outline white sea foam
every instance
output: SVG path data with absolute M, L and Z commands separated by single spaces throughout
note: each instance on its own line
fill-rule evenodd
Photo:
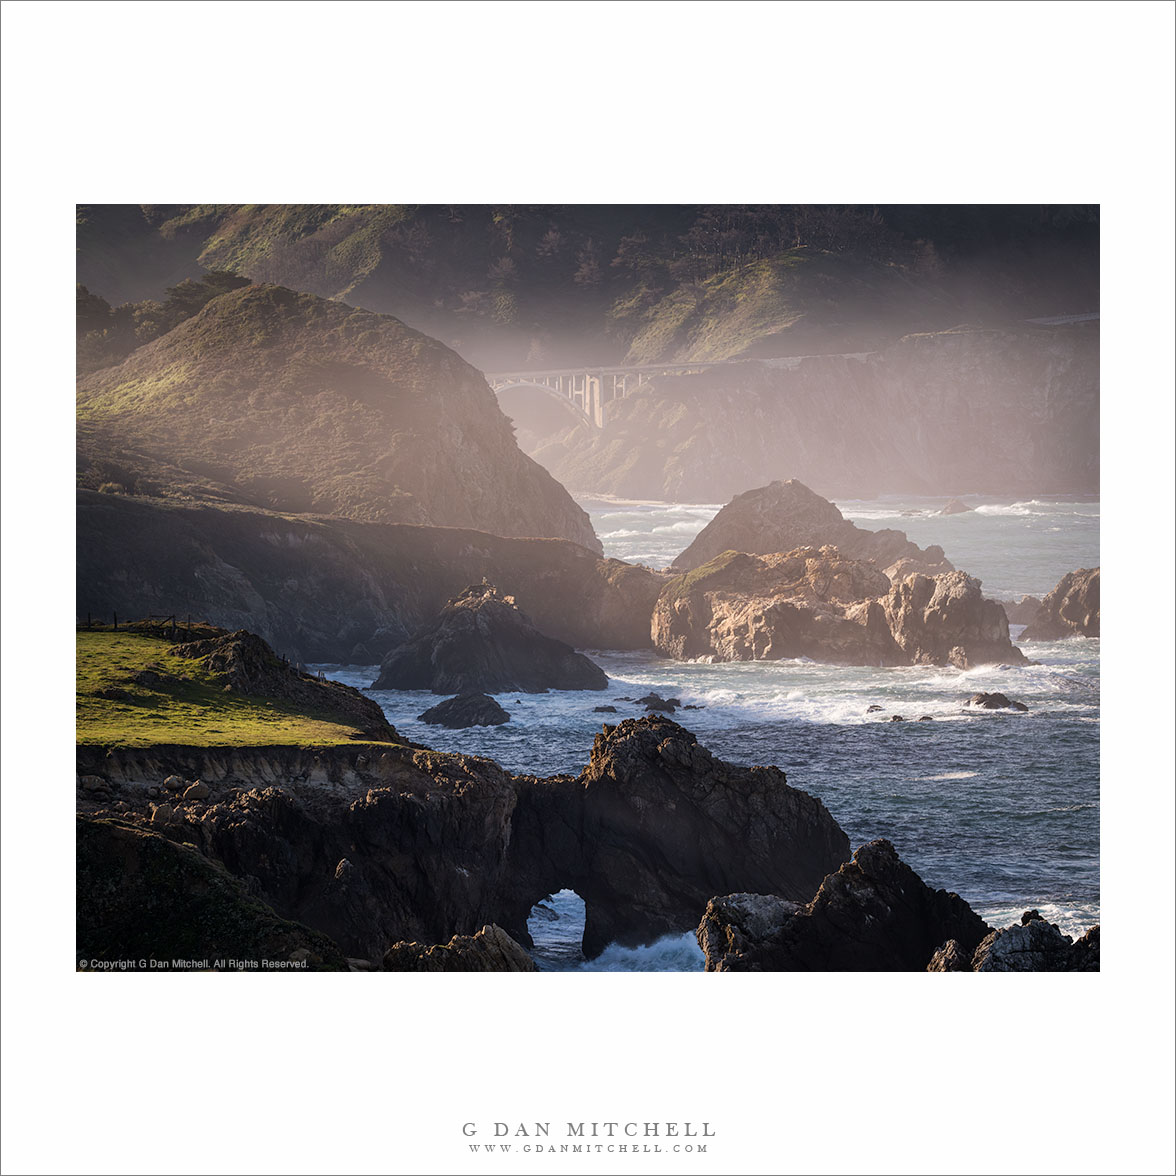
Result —
M 666 936 L 649 945 L 631 948 L 612 944 L 596 959 L 582 963 L 576 970 L 588 972 L 627 972 L 704 971 L 705 958 L 693 932 L 686 932 L 679 935 Z

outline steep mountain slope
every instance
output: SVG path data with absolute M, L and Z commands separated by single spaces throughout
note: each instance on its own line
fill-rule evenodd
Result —
M 884 345 L 911 331 L 941 330 L 963 321 L 999 326 L 1015 319 L 1092 310 L 1098 306 L 1098 206 L 530 205 L 268 205 L 81 206 L 78 211 L 78 281 L 113 303 L 162 296 L 165 286 L 208 270 L 226 270 L 394 315 L 449 345 L 484 370 L 632 361 L 853 351 Z
M 549 475 L 518 450 L 510 424 L 480 374 L 446 347 L 391 318 L 275 286 L 255 285 L 225 293 L 157 340 L 134 351 L 124 362 L 84 377 L 78 387 L 79 482 L 84 486 L 199 497 L 278 509 L 392 523 L 405 522 L 472 528 L 497 534 L 565 538 L 601 551 L 587 516 Z

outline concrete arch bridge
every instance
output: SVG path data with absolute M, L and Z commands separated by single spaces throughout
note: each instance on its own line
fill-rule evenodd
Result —
M 603 428 L 608 405 L 616 400 L 631 396 L 653 377 L 663 375 L 693 374 L 714 367 L 749 362 L 743 359 L 675 364 L 656 364 L 492 373 L 485 373 L 485 378 L 497 396 L 520 388 L 534 390 L 563 402 L 596 428 Z M 774 367 L 794 368 L 811 356 L 788 356 L 755 361 Z M 845 358 L 864 359 L 872 352 L 844 354 Z

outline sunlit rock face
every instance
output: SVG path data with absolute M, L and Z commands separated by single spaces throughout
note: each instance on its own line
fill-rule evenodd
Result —
M 872 564 L 843 558 L 835 547 L 821 547 L 763 556 L 730 551 L 670 582 L 658 600 L 650 629 L 656 649 L 674 658 L 712 657 L 720 662 L 804 658 L 841 665 L 954 665 L 962 668 L 985 663 L 1021 663 L 1025 657 L 1009 639 L 1008 620 L 1000 604 L 983 598 L 979 581 L 957 570 L 932 577 L 914 574 L 895 584 Z
M 1096 637 L 1100 636 L 1100 568 L 1082 569 L 1066 574 L 1043 600 L 1022 635 L 1022 640 L 1056 640 L 1073 636 Z
M 871 561 L 894 582 L 914 572 L 934 575 L 955 570 L 938 545 L 922 550 L 898 530 L 865 531 L 843 517 L 839 509 L 796 479 L 777 481 L 737 496 L 717 514 L 673 563 L 673 571 L 686 572 L 729 550 L 758 554 L 785 552 L 801 547 L 835 546 L 845 559 Z
M 466 527 L 502 535 L 566 538 L 601 553 L 588 517 L 552 477 L 518 449 L 511 426 L 481 374 L 445 346 L 392 318 L 277 286 L 252 285 L 226 293 L 123 362 L 85 377 L 77 386 L 79 479 L 95 488 L 113 462 L 121 479 L 164 493 L 273 509 L 378 522 Z
M 604 428 L 589 440 L 553 436 L 530 452 L 566 486 L 625 497 L 698 502 L 723 501 L 788 474 L 826 495 L 867 499 L 889 493 L 925 494 L 1097 492 L 1099 481 L 1099 338 L 1096 324 L 1064 329 L 1020 332 L 964 329 L 906 337 L 881 351 L 859 356 L 820 355 L 803 359 L 793 368 L 756 361 L 713 368 L 694 375 L 660 378 L 640 394 L 612 404 Z

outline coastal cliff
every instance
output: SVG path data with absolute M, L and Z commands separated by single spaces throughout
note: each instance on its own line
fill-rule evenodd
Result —
M 562 887 L 574 888 L 586 901 L 585 953 L 593 957 L 612 941 L 633 945 L 694 927 L 711 894 L 733 888 L 765 890 L 803 901 L 848 854 L 848 840 L 820 801 L 788 785 L 778 768 L 742 768 L 717 760 L 672 720 L 657 716 L 604 728 L 581 775 L 541 779 L 513 776 L 488 760 L 390 744 L 319 747 L 78 747 L 78 808 L 86 817 L 116 820 L 195 848 L 240 879 L 282 919 L 294 920 L 327 935 L 350 957 L 377 960 L 394 943 L 442 944 L 495 923 L 520 943 L 530 945 L 527 922 L 533 904 Z M 199 780 L 205 788 L 160 802 L 162 780 Z
M 552 435 L 530 453 L 574 491 L 692 502 L 723 501 L 789 473 L 826 495 L 866 498 L 882 494 L 1043 493 L 1098 489 L 1099 331 L 1089 324 L 1065 329 L 957 330 L 907 336 L 880 351 L 853 356 L 819 355 L 801 359 L 738 363 L 684 376 L 656 378 L 651 388 L 610 406 L 604 429 L 589 438 Z
M 488 578 L 513 597 L 544 633 L 581 649 L 650 647 L 649 618 L 665 578 L 648 570 L 608 559 L 567 540 L 509 538 L 463 529 L 370 523 L 286 514 L 270 511 L 81 491 L 78 496 L 77 607 L 79 616 L 131 618 L 154 614 L 204 617 L 225 628 L 254 630 L 281 652 L 299 660 L 376 664 L 392 648 L 410 638 L 468 585 Z

